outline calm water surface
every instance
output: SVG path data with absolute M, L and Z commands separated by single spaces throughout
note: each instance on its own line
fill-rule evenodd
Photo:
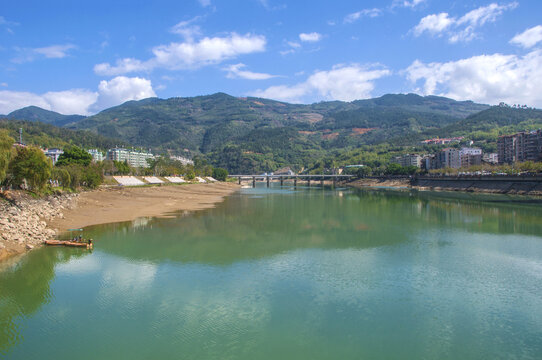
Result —
M 507 197 L 385 191 L 259 188 L 242 190 L 214 209 L 167 219 L 141 219 L 135 222 L 93 227 L 85 234 L 96 239 L 93 252 L 78 249 L 44 248 L 32 252 L 18 261 L 0 268 L 0 358 L 22 359 L 542 359 L 542 205 Z

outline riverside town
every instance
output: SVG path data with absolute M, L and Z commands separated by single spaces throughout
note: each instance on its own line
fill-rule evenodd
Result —
M 433 0 L 299 1 L 286 0 L 36 1 L 3 1 L 0 12 L 0 357 L 4 359 L 202 359 L 206 360 L 327 359 L 542 359 L 542 1 L 524 0 L 437 1 Z

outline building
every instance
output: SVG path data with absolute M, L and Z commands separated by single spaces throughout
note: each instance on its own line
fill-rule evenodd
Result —
M 426 170 L 427 171 L 434 169 L 438 169 L 439 165 L 437 160 L 437 156 L 433 154 L 429 154 L 431 155 L 427 155 L 422 158 L 422 169 Z
M 438 168 L 453 168 L 457 169 L 461 167 L 461 161 L 460 150 L 452 148 L 447 148 L 440 151 L 436 156 L 436 160 Z
M 498 162 L 498 154 L 496 153 L 485 153 L 487 154 L 483 154 L 482 161 L 491 164 L 497 164 Z
M 417 154 L 408 154 L 396 157 L 391 160 L 392 163 L 396 163 L 404 167 L 413 166 L 420 168 L 422 167 L 422 156 L 421 156 Z
M 193 160 L 184 157 L 178 156 L 170 156 L 170 159 L 177 161 L 179 161 L 183 164 L 181 165 L 188 165 L 188 164 L 192 165 L 194 164 Z
M 481 165 L 482 159 L 482 150 L 478 148 L 473 148 L 465 147 L 460 150 L 460 159 L 461 167 L 463 168 L 467 168 L 471 166 L 477 165 Z
M 114 148 L 108 150 L 107 155 L 107 159 L 113 161 L 126 162 L 132 167 L 150 167 L 146 159 L 154 159 L 154 155 L 148 152 L 143 152 L 130 150 L 122 148 Z
M 103 153 L 97 149 L 91 149 L 86 151 L 92 156 L 94 162 L 100 162 L 106 159 Z
M 43 150 L 44 153 L 46 157 L 50 158 L 52 161 L 53 165 L 55 165 L 60 155 L 63 154 L 63 150 L 57 148 L 53 148 L 51 149 L 47 149 Z
M 287 167 L 276 170 L 273 174 L 274 175 L 295 175 L 295 173 L 290 167 Z
M 511 135 L 504 135 L 499 137 L 497 142 L 498 158 L 500 164 L 528 161 L 538 161 L 542 160 L 542 133 L 541 129 L 536 131 L 528 132 L 521 132 Z

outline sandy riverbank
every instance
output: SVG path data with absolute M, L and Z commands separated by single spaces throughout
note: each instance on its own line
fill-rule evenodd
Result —
M 105 188 L 81 193 L 70 201 L 74 204 L 62 207 L 62 212 L 51 217 L 38 219 L 44 227 L 39 233 L 39 240 L 26 234 L 26 228 L 20 230 L 21 236 L 14 237 L 13 241 L 4 241 L 0 237 L 0 259 L 5 258 L 24 252 L 28 245 L 33 246 L 43 241 L 41 237 L 45 231 L 53 236 L 71 228 L 80 228 L 93 225 L 126 221 L 130 221 L 140 217 L 155 217 L 166 216 L 176 211 L 195 211 L 213 207 L 227 196 L 240 189 L 239 185 L 230 183 L 214 183 L 212 184 L 199 184 L 145 187 L 132 187 L 128 188 L 116 187 Z M 41 202 L 30 202 L 25 209 L 21 209 L 22 214 L 30 213 L 38 220 L 34 213 L 39 211 L 45 204 L 49 205 L 48 199 Z M 12 216 L 7 216 L 6 226 L 11 226 L 12 230 L 21 227 L 26 226 L 23 221 L 18 222 L 14 221 Z

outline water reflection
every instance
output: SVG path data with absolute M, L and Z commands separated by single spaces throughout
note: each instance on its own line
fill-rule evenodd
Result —
M 183 219 L 152 219 L 138 220 L 137 226 L 130 222 L 96 227 L 91 229 L 92 236 L 100 243 L 96 246 L 102 251 L 136 260 L 158 262 L 165 260 L 211 264 L 228 264 L 243 260 L 263 258 L 297 249 L 316 248 L 324 249 L 367 248 L 382 246 L 391 246 L 410 241 L 425 232 L 462 231 L 474 233 L 542 235 L 542 207 L 520 203 L 510 207 L 505 197 L 448 194 L 447 198 L 440 194 L 399 191 L 313 190 L 289 191 L 257 188 L 244 190 L 243 194 L 232 196 L 216 208 L 191 214 L 184 214 Z
M 31 252 L 14 263 L 2 263 L 0 269 L 0 354 L 4 353 L 13 345 L 23 340 L 20 336 L 21 328 L 24 324 L 21 320 L 31 316 L 38 311 L 42 305 L 50 301 L 53 296 L 49 285 L 55 276 L 55 265 L 66 262 L 73 258 L 81 257 L 89 253 L 76 249 L 70 250 L 59 248 L 39 249 Z
M 516 356 L 521 349 L 524 358 L 534 358 L 542 349 L 540 338 L 542 323 L 540 281 L 542 277 L 542 210 L 538 204 L 508 203 L 518 198 L 400 191 L 377 191 L 255 188 L 229 198 L 216 208 L 194 213 L 183 213 L 176 219 L 141 218 L 133 222 L 98 226 L 85 230 L 85 236 L 96 238 L 94 253 L 76 249 L 46 248 L 31 252 L 18 263 L 0 271 L 0 354 L 16 359 L 37 358 L 178 358 L 180 353 L 187 358 L 247 359 L 306 358 L 487 358 Z M 60 347 L 58 339 L 71 338 Z M 84 331 L 84 336 L 69 336 Z M 94 345 L 89 352 L 89 338 Z

